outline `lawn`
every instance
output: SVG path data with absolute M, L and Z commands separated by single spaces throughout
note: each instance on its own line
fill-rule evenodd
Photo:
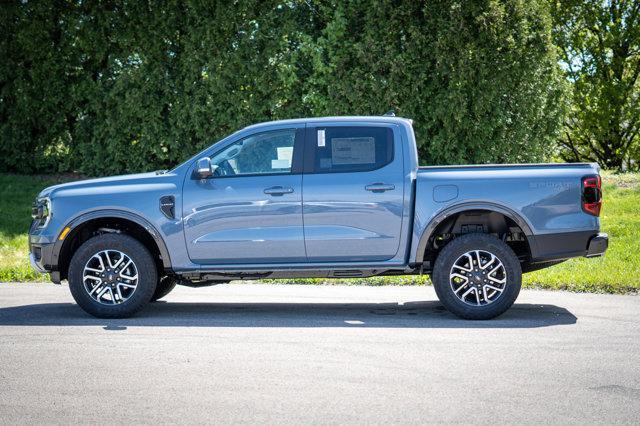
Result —
M 31 219 L 31 206 L 37 194 L 45 187 L 69 179 L 64 177 L 24 176 L 0 174 L 0 281 L 30 281 L 41 280 L 45 277 L 37 273 L 30 268 L 28 260 L 28 245 L 27 234 Z
M 548 269 L 525 275 L 524 286 L 530 288 L 558 289 L 583 292 L 636 293 L 640 290 L 640 180 L 640 174 L 604 174 L 604 193 L 605 201 L 602 216 L 602 229 L 610 235 L 610 247 L 605 257 L 596 259 L 573 259 Z M 43 280 L 43 276 L 32 271 L 27 260 L 27 233 L 30 221 L 30 208 L 36 194 L 46 186 L 70 179 L 70 177 L 53 177 L 23 176 L 0 174 L 0 281 L 30 281 Z M 403 277 L 378 277 L 366 279 L 332 280 L 326 283 L 380 285 L 420 285 L 429 284 L 428 277 L 407 276 Z M 325 280 L 297 280 L 278 281 L 315 284 Z
M 601 258 L 591 259 L 577 258 L 547 269 L 526 274 L 524 281 L 526 287 L 533 288 L 558 289 L 584 292 L 637 293 L 640 289 L 640 174 L 623 174 L 619 175 L 603 174 L 603 183 L 604 203 L 601 215 L 602 231 L 608 233 L 610 240 L 606 255 Z

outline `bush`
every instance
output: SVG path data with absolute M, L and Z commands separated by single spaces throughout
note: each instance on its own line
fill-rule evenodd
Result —
M 235 130 L 253 122 L 303 116 L 367 114 L 379 115 L 394 107 L 399 115 L 414 119 L 422 161 L 429 164 L 537 161 L 546 158 L 558 129 L 562 91 L 550 31 L 546 1 L 434 1 L 425 6 L 420 2 L 310 1 L 270 2 L 250 0 L 235 3 L 143 2 L 14 2 L 1 7 L 0 74 L 0 170 L 24 172 L 77 172 L 93 175 L 168 168 Z

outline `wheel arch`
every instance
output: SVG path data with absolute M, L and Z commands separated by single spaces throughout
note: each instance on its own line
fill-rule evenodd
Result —
M 509 208 L 500 204 L 485 202 L 466 202 L 447 207 L 435 215 L 427 225 L 421 235 L 416 251 L 415 263 L 422 263 L 425 259 L 425 254 L 432 238 L 436 230 L 446 221 L 465 213 L 477 211 L 485 211 L 491 213 L 497 213 L 509 219 L 513 222 L 521 229 L 525 236 L 530 254 L 535 251 L 532 227 L 521 215 Z
M 57 241 L 55 251 L 60 279 L 65 279 L 67 276 L 69 264 L 75 248 L 87 239 L 87 233 L 102 229 L 101 225 L 105 225 L 105 228 L 115 227 L 106 232 L 115 232 L 126 231 L 141 242 L 154 256 L 158 269 L 171 270 L 172 266 L 169 252 L 165 243 L 157 229 L 146 219 L 137 214 L 120 210 L 111 209 L 107 210 L 99 210 L 86 213 L 72 219 L 64 226 L 72 229 L 62 241 Z

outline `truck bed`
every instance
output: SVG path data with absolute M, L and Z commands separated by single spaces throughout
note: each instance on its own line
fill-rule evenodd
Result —
M 587 163 L 582 162 L 578 163 L 537 163 L 515 164 L 487 164 L 465 165 L 447 165 L 425 166 L 421 166 L 417 169 L 420 171 L 438 170 L 461 169 L 507 169 L 522 168 L 526 169 L 551 168 L 580 168 L 589 167 L 599 169 L 599 165 L 596 163 Z
M 598 174 L 599 166 L 594 163 L 558 163 L 560 164 L 479 165 L 428 166 L 418 168 L 416 182 L 414 230 L 423 230 L 461 209 L 469 209 L 499 211 L 512 218 L 530 238 L 532 260 L 554 259 L 575 256 L 585 251 L 588 241 L 599 229 L 599 217 L 584 213 L 581 202 L 583 177 Z M 417 256 L 420 249 L 414 240 L 412 249 Z

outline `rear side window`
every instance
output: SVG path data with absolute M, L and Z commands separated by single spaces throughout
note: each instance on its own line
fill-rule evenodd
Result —
M 314 172 L 319 173 L 354 172 L 371 171 L 382 167 L 393 160 L 393 133 L 391 129 L 386 127 L 357 127 L 346 126 L 342 127 L 315 128 L 315 159 Z

